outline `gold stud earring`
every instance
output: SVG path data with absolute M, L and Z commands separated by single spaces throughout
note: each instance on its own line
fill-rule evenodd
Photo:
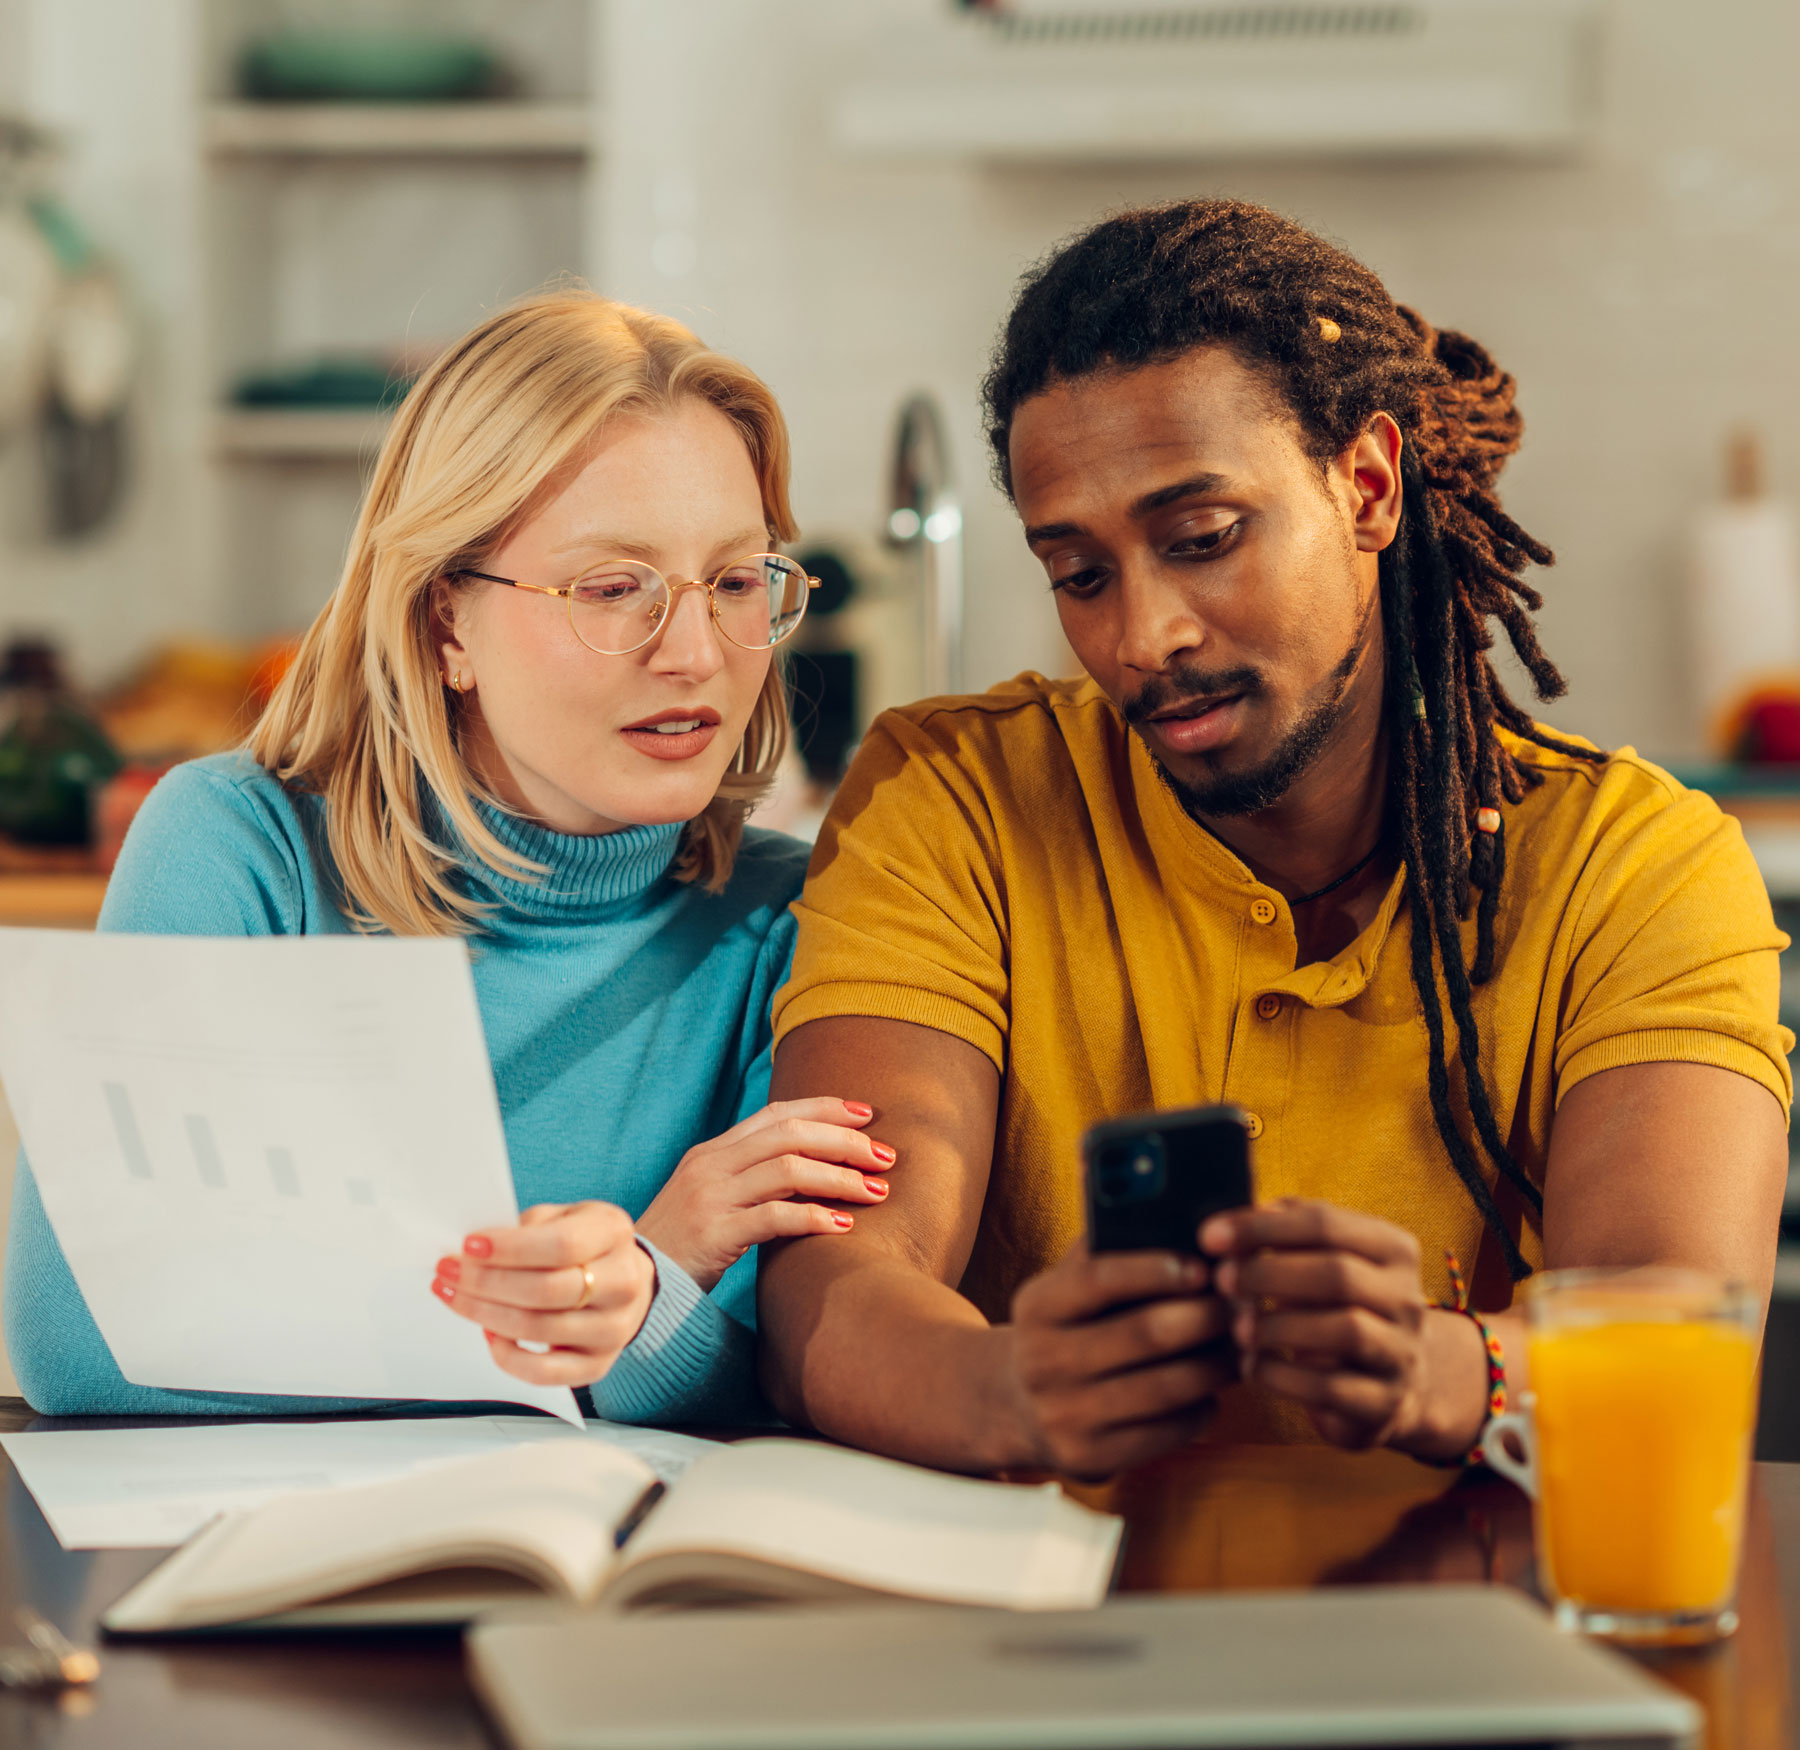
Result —
M 1316 318 L 1321 339 L 1328 344 L 1337 342 L 1341 338 L 1342 330 L 1340 325 L 1334 320 L 1328 317 L 1321 316 Z

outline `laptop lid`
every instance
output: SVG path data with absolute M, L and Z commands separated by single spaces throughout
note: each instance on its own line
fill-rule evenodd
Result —
M 473 1679 L 497 1722 L 517 1750 L 934 1750 L 1146 1750 L 1152 1747 L 1583 1744 L 1633 1750 L 1698 1744 L 1703 1719 L 1695 1706 L 1614 1651 L 1556 1632 L 1539 1606 L 1504 1587 L 1427 1586 L 1121 1598 L 1090 1612 L 1014 1613 L 923 1605 L 712 1611 L 629 1617 L 597 1612 L 479 1626 L 468 1639 Z

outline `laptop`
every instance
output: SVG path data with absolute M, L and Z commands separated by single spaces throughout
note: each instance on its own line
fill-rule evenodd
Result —
M 480 1625 L 468 1638 L 473 1682 L 514 1750 L 1073 1750 L 1221 1747 L 1600 1745 L 1610 1750 L 1684 1750 L 1701 1742 L 1701 1711 L 1617 1652 L 1555 1631 L 1541 1607 L 1506 1587 L 1400 1586 L 1302 1592 L 1140 1596 L 1115 1599 L 1093 1611 L 1021 1613 L 926 1605 L 718 1610 L 634 1616 L 587 1613 Z

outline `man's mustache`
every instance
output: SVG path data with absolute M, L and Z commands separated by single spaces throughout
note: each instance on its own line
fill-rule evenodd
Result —
M 1234 695 L 1257 696 L 1263 689 L 1262 677 L 1256 669 L 1245 667 L 1210 672 L 1194 667 L 1180 667 L 1152 677 L 1120 708 L 1127 723 L 1138 727 L 1155 715 L 1187 705 Z

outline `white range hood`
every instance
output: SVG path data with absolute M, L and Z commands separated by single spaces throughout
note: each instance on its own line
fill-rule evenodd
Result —
M 945 0 L 937 13 L 872 25 L 863 39 L 843 44 L 852 61 L 831 107 L 831 129 L 841 145 L 870 154 L 1031 161 L 1105 161 L 1357 154 L 1554 153 L 1579 145 L 1593 117 L 1601 0 L 1240 0 L 1204 6 L 1157 6 L 1154 0 L 1018 0 L 1006 5 L 967 7 Z

